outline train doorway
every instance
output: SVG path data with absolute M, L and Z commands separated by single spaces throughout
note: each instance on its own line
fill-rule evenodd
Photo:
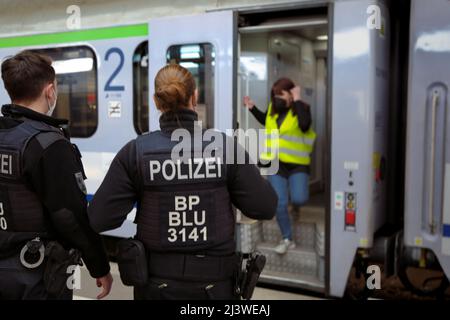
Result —
M 328 114 L 327 62 L 328 58 L 328 24 L 327 7 L 308 9 L 244 14 L 239 17 L 239 31 L 238 100 L 236 113 L 237 127 L 245 130 L 253 128 L 260 129 L 264 128 L 242 104 L 243 96 L 250 96 L 259 110 L 266 113 L 269 104 L 271 87 L 276 80 L 283 77 L 289 78 L 301 87 L 302 100 L 311 106 L 312 126 L 317 135 L 312 156 L 312 162 L 310 166 L 309 199 L 306 204 L 300 207 L 289 206 L 289 213 L 295 247 L 282 254 L 277 253 L 275 248 L 283 240 L 276 218 L 270 221 L 258 222 L 243 218 L 240 222 L 240 244 L 243 251 L 258 250 L 267 256 L 267 262 L 261 278 L 261 282 L 294 287 L 298 287 L 321 292 L 325 290 L 326 220 L 327 188 L 330 184 L 327 175 L 330 165 L 326 155 L 329 154 L 329 142 L 327 138 Z

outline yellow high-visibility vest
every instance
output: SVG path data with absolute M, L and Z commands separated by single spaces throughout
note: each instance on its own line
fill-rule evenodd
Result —
M 297 115 L 294 115 L 291 107 L 288 112 L 279 129 L 277 123 L 278 114 L 271 115 L 272 104 L 269 104 L 265 125 L 265 130 L 266 136 L 265 145 L 266 151 L 261 153 L 261 159 L 268 161 L 274 160 L 277 156 L 281 162 L 305 165 L 310 165 L 314 142 L 316 138 L 316 134 L 311 126 L 306 133 L 299 128 Z

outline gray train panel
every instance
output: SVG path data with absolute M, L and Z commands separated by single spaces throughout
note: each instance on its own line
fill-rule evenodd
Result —
M 331 195 L 330 276 L 330 295 L 337 296 L 343 295 L 351 267 L 357 248 L 371 248 L 373 241 L 373 234 L 385 219 L 383 203 L 385 196 L 385 184 L 380 173 L 386 152 L 387 112 L 389 61 L 387 57 L 389 50 L 389 13 L 381 1 L 346 1 L 334 3 L 332 79 L 332 129 L 331 136 L 332 142 Z M 380 10 L 380 29 L 372 29 L 368 27 L 368 7 L 375 4 Z
M 450 136 L 449 88 L 450 82 L 450 2 L 446 0 L 418 1 L 412 1 L 411 14 L 409 76 L 407 122 L 407 141 L 405 191 L 405 232 L 404 239 L 406 245 L 431 249 L 437 256 L 447 276 L 450 277 L 450 150 L 449 146 Z

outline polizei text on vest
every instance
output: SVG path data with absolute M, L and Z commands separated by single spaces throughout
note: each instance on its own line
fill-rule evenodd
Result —
M 222 176 L 221 158 L 191 158 L 186 161 L 169 159 L 161 160 L 149 160 L 149 169 L 150 181 L 160 180 L 161 176 L 164 181 L 181 180 L 194 180 L 198 179 L 221 178 Z

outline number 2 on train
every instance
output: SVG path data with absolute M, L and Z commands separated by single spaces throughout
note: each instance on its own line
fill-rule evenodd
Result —
M 124 64 L 124 54 L 123 52 L 120 48 L 114 47 L 108 50 L 105 55 L 105 61 L 108 61 L 111 55 L 116 53 L 119 57 L 119 63 L 115 69 L 106 83 L 104 89 L 104 91 L 123 91 L 125 90 L 125 86 L 121 85 L 111 85 L 111 84 L 117 76 L 122 69 Z

